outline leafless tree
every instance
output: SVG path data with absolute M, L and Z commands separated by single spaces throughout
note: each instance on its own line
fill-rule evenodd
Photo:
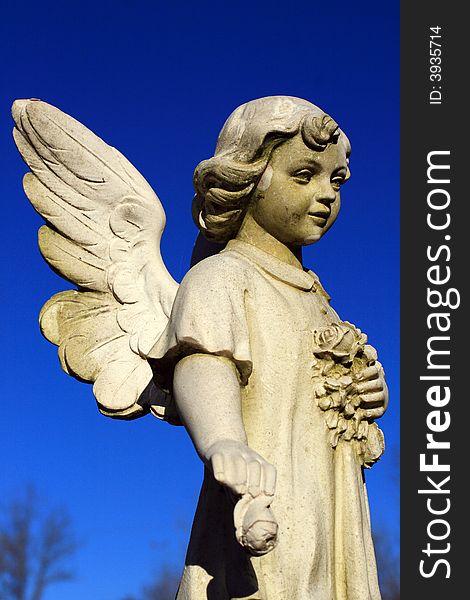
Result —
M 166 567 L 161 570 L 152 584 L 144 586 L 139 594 L 137 595 L 126 596 L 123 600 L 175 600 L 176 595 L 180 578 L 180 573 L 176 573 L 173 569 Z
M 399 567 L 398 544 L 394 544 L 393 536 L 389 530 L 384 527 L 374 530 L 374 541 L 382 600 L 400 600 L 400 582 Z
M 65 509 L 40 510 L 38 496 L 30 487 L 26 492 L 14 499 L 5 506 L 0 506 L 0 600 L 41 600 L 47 588 L 53 584 L 71 579 L 73 574 L 67 568 L 67 561 L 77 549 L 77 543 L 72 532 L 70 518 Z
M 374 532 L 374 543 L 376 554 L 382 600 L 400 600 L 399 564 L 398 545 L 394 543 L 394 539 L 391 531 L 385 527 L 379 527 Z M 141 592 L 136 595 L 129 595 L 121 600 L 175 600 L 180 574 L 169 568 L 164 568 L 157 576 L 153 583 L 142 588 Z
M 393 532 L 385 526 L 381 526 L 374 529 L 374 541 L 382 600 L 400 600 L 399 559 L 399 555 L 398 544 L 394 537 Z M 175 600 L 175 598 L 180 578 L 180 573 L 168 567 L 161 570 L 155 578 L 154 582 L 143 587 L 140 593 L 126 596 L 121 600 Z

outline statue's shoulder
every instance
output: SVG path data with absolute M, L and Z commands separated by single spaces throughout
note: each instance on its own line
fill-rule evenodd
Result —
M 227 250 L 204 259 L 199 262 L 190 269 L 185 276 L 181 284 L 186 288 L 195 286 L 204 288 L 208 290 L 214 286 L 219 288 L 242 287 L 246 281 L 250 279 L 250 272 L 254 266 L 242 256 L 236 252 Z

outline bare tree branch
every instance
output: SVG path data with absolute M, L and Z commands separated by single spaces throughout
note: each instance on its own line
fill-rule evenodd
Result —
M 143 587 L 140 593 L 136 596 L 130 595 L 126 596 L 123 600 L 175 600 L 180 578 L 180 574 L 167 567 L 164 567 L 153 582 Z
M 72 532 L 70 516 L 63 510 L 40 511 L 37 495 L 30 487 L 24 494 L 13 500 L 9 505 L 0 508 L 0 600 L 42 600 L 46 589 L 52 584 L 71 579 L 73 573 L 66 568 L 66 560 L 74 554 L 78 546 Z
M 382 527 L 374 531 L 374 543 L 377 561 L 380 587 L 382 596 L 382 600 L 400 600 L 400 588 L 399 559 L 397 550 L 395 549 L 391 533 L 386 528 Z
M 0 528 L 0 555 L 2 555 L 2 569 L 0 573 L 2 577 L 2 593 L 13 600 L 26 600 L 28 577 L 30 566 L 31 533 L 35 512 L 35 496 L 32 489 L 28 489 L 24 496 L 15 500 L 6 508 L 3 522 Z

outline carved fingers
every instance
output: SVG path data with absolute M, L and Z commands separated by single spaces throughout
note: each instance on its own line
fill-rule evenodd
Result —
M 258 496 L 260 493 L 262 485 L 261 486 L 262 470 L 261 463 L 256 460 L 251 460 L 247 466 L 247 476 L 246 481 L 247 489 L 248 493 L 254 497 Z
M 361 371 L 357 377 L 360 381 L 364 381 L 377 379 L 381 374 L 383 377 L 383 370 L 382 366 L 380 362 L 376 361 L 373 365 L 365 368 Z
M 375 364 L 364 369 L 360 374 L 358 378 L 359 382 L 355 384 L 355 392 L 360 396 L 361 402 L 361 410 L 364 419 L 373 419 L 382 416 L 388 405 L 388 389 L 385 381 L 383 368 L 379 362 L 375 362 Z
M 216 480 L 238 495 L 250 494 L 253 498 L 264 494 L 270 496 L 274 495 L 276 480 L 276 471 L 275 467 L 263 459 L 260 455 L 243 443 L 232 440 L 222 440 L 213 444 L 206 453 L 206 460 L 211 467 Z
M 381 417 L 384 413 L 386 409 L 385 405 L 372 409 L 364 409 L 360 408 L 357 412 L 357 416 L 359 421 L 368 420 L 373 420 Z

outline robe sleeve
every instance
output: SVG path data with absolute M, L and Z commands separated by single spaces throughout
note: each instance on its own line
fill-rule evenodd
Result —
M 191 269 L 183 280 L 177 293 L 168 325 L 148 355 L 148 359 L 157 382 L 163 389 L 171 390 L 174 369 L 178 361 L 186 356 L 197 353 L 204 353 L 228 358 L 233 361 L 238 371 L 241 385 L 246 385 L 252 370 L 252 365 L 245 299 L 247 293 L 246 276 L 242 265 L 223 255 L 217 255 L 199 263 Z

